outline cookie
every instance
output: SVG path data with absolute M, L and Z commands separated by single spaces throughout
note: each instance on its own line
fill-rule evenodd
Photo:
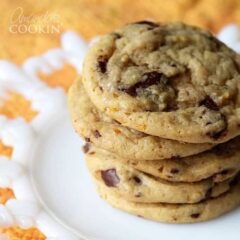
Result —
M 180 23 L 159 24 L 145 21 L 125 25 L 124 27 L 102 37 L 89 51 L 85 59 L 83 69 L 83 84 L 93 103 L 101 110 L 123 125 L 151 135 L 180 141 L 196 143 L 203 143 L 207 142 L 216 143 L 224 142 L 240 134 L 240 103 L 239 98 L 240 77 L 239 56 L 224 44 L 218 40 L 209 32 Z
M 196 154 L 207 150 L 213 147 L 215 144 L 194 144 L 175 141 L 148 135 L 132 129 L 123 126 L 110 118 L 105 114 L 98 111 L 96 107 L 92 104 L 83 87 L 80 78 L 71 87 L 68 94 L 68 104 L 73 126 L 78 133 L 88 141 L 92 142 L 98 147 L 109 151 L 115 153 L 123 158 L 139 160 L 149 160 L 170 158 L 176 156 L 183 157 Z
M 226 143 L 221 144 L 210 150 L 206 152 L 193 156 L 182 158 L 175 157 L 171 159 L 167 159 L 147 161 L 127 160 L 129 159 L 122 158 L 114 154 L 95 147 L 91 145 L 87 144 L 88 153 L 94 153 L 98 158 L 121 162 L 147 174 L 153 175 L 153 176 L 161 178 L 165 180 L 176 182 L 195 182 L 212 177 L 213 177 L 214 182 L 221 182 L 235 175 L 240 169 L 240 136 Z
M 236 208 L 240 205 L 240 184 L 239 182 L 234 186 L 232 187 L 230 191 L 216 198 L 211 198 L 202 202 L 194 204 L 177 204 L 155 203 L 140 203 L 132 202 L 128 201 L 116 194 L 109 192 L 107 187 L 102 185 L 97 185 L 97 190 L 102 198 L 114 207 L 127 212 L 144 218 L 162 222 L 171 223 L 193 223 L 200 222 L 208 220 L 213 219 L 226 213 Z
M 144 173 L 129 166 L 121 162 L 99 156 L 96 151 L 90 151 L 85 157 L 89 171 L 90 171 L 93 178 L 98 184 L 107 186 L 110 192 L 117 193 L 125 199 L 129 201 L 138 202 L 154 203 L 158 202 L 167 203 L 196 203 L 210 197 L 216 197 L 229 190 L 231 184 L 234 179 L 233 177 L 221 183 L 214 183 L 214 179 L 210 178 L 196 183 L 174 182 L 167 181 Z

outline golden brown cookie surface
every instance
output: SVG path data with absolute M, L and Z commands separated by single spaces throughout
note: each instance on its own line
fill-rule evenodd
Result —
M 202 202 L 195 204 L 171 204 L 151 203 L 153 204 L 145 203 L 136 203 L 128 201 L 116 194 L 111 194 L 106 187 L 97 185 L 97 189 L 101 197 L 110 204 L 114 207 L 132 214 L 156 221 L 170 223 L 193 223 L 210 220 L 220 216 L 226 213 L 239 206 L 240 202 L 240 189 L 239 183 L 233 187 L 229 192 L 220 196 L 216 198 L 206 200 Z
M 180 23 L 158 23 L 147 21 L 141 21 L 126 25 L 103 37 L 91 47 L 86 56 L 83 67 L 83 84 L 91 100 L 99 109 L 124 125 L 148 134 L 174 140 L 196 143 L 212 142 L 218 143 L 226 141 L 240 134 L 239 124 L 240 120 L 240 88 L 238 82 L 240 78 L 239 64 L 239 58 L 237 54 L 217 39 L 210 33 L 201 29 Z
M 124 163 L 108 157 L 107 155 L 99 154 L 98 150 L 95 149 L 91 150 L 85 157 L 88 167 L 94 181 L 99 185 L 107 187 L 110 193 L 118 194 L 128 201 L 146 203 L 172 203 L 176 204 L 185 203 L 196 203 L 211 197 L 217 197 L 229 190 L 236 176 L 231 177 L 224 181 L 219 183 L 214 183 L 214 177 L 203 180 L 199 182 L 192 183 L 180 182 L 178 183 L 164 180 L 150 175 L 140 171 L 131 166 L 124 164 Z
M 123 158 L 139 160 L 147 160 L 164 159 L 179 156 L 184 157 L 205 151 L 213 147 L 213 144 L 193 144 L 175 141 L 153 136 L 148 135 L 132 129 L 123 126 L 107 116 L 107 115 L 97 110 L 97 109 L 91 102 L 84 89 L 80 79 L 78 79 L 71 88 L 68 95 L 69 109 L 71 116 L 73 125 L 78 133 L 88 141 L 93 143 L 97 146 L 115 153 Z

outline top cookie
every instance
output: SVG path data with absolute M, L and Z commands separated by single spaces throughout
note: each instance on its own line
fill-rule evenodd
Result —
M 188 142 L 197 143 L 211 142 L 218 143 L 226 141 L 240 134 L 240 99 L 239 95 L 240 79 L 240 61 L 238 55 L 218 40 L 210 33 L 201 29 L 180 23 L 159 24 L 145 21 L 127 25 L 113 33 L 103 36 L 89 51 L 84 62 L 83 71 L 83 83 L 93 103 L 100 109 L 124 125 L 149 134 L 165 138 Z

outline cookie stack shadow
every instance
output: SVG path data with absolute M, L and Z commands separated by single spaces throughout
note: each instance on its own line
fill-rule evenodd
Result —
M 159 24 L 145 21 L 128 25 L 104 37 L 90 49 L 84 63 L 82 79 L 78 79 L 69 90 L 68 105 L 74 129 L 86 142 L 83 148 L 87 165 L 100 196 L 114 207 L 135 215 L 156 221 L 172 223 L 192 223 L 210 220 L 230 211 L 240 205 L 240 157 L 239 98 L 240 61 L 234 52 L 207 32 L 181 23 L 171 24 Z
M 240 202 L 240 190 L 238 173 L 240 169 L 240 136 L 219 145 L 209 144 L 197 144 L 185 143 L 148 135 L 123 126 L 98 110 L 91 102 L 85 91 L 80 79 L 74 83 L 69 92 L 69 107 L 73 124 L 77 132 L 85 139 L 86 143 L 83 148 L 87 165 L 101 197 L 115 207 L 141 217 L 163 222 L 176 223 L 190 223 L 208 220 L 223 214 L 238 206 Z

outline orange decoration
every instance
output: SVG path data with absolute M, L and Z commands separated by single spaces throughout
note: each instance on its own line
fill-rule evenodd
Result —
M 0 229 L 0 233 L 4 234 L 8 236 L 9 240 L 45 240 L 46 238 L 38 229 L 34 228 L 30 228 L 25 230 L 18 227 L 9 227 L 11 228 Z
M 13 147 L 5 146 L 1 141 L 0 139 L 0 155 L 7 156 L 5 157 L 11 158 L 13 149 L 11 148 Z
M 0 202 L 1 204 L 5 204 L 9 199 L 11 199 L 15 198 L 15 196 L 13 192 L 10 188 L 0 188 Z
M 68 89 L 76 78 L 77 77 L 77 73 L 74 67 L 68 64 L 66 64 L 60 69 L 55 71 L 51 74 L 48 75 L 41 73 L 38 74 L 39 78 L 45 82 L 51 87 L 62 87 L 67 92 Z
M 37 112 L 32 109 L 31 106 L 31 102 L 27 100 L 21 95 L 17 93 L 10 93 L 7 100 L 0 106 L 0 114 L 6 115 L 9 118 L 13 119 L 18 117 L 22 117 L 28 121 L 28 122 L 32 120 L 37 114 Z

